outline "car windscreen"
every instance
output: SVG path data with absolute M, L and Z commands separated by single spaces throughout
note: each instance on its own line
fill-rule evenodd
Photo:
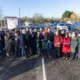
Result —
M 60 26 L 66 26 L 64 24 L 60 24 Z
M 74 25 L 78 27 L 80 27 L 80 22 L 76 23 Z
M 67 26 L 69 30 L 74 30 L 74 26 L 70 25 L 71 24 L 66 24 L 66 26 Z

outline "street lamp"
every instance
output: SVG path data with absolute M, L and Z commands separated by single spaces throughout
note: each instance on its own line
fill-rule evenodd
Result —
M 18 22 L 18 26 L 21 27 L 21 8 L 19 6 L 19 17 Z
M 19 19 L 21 16 L 21 8 L 19 6 Z

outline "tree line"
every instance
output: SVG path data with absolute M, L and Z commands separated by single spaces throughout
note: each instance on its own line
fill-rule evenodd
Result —
M 66 10 L 62 15 L 62 18 L 46 18 L 42 15 L 37 13 L 38 14 L 33 14 L 35 15 L 31 18 L 27 17 L 26 16 L 21 18 L 22 22 L 29 21 L 31 21 L 35 23 L 42 23 L 49 22 L 53 20 L 57 20 L 66 21 L 80 21 L 80 17 L 79 14 L 74 13 L 76 12 Z
M 68 20 L 73 21 L 80 21 L 80 17 L 78 13 L 77 15 L 76 13 L 72 11 L 68 11 L 68 10 L 64 12 L 62 16 L 62 20 L 66 21 L 70 21 Z
M 21 18 L 22 22 L 22 23 L 28 21 L 30 21 L 34 23 L 42 23 L 49 22 L 53 19 L 51 18 L 47 18 L 43 17 L 43 15 L 37 13 L 35 14 L 34 14 L 32 18 L 30 18 L 26 16 Z

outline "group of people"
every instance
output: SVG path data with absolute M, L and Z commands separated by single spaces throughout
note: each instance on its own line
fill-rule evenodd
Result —
M 79 33 L 71 32 L 71 34 L 68 30 L 67 28 L 65 32 L 63 31 L 60 32 L 59 30 L 57 31 L 54 37 L 54 46 L 58 57 L 59 56 L 63 56 L 63 58 L 67 60 L 71 58 L 72 60 L 75 59 L 79 59 L 80 57 L 80 31 Z M 60 33 L 60 34 L 59 35 L 59 33 Z
M 2 31 L 4 30 L 0 29 L 0 56 L 1 58 L 7 56 L 14 55 L 12 56 L 27 58 L 33 55 L 37 55 L 36 54 L 40 56 L 45 55 L 47 55 L 50 59 L 53 56 L 55 58 L 63 57 L 64 59 L 68 60 L 69 58 L 74 59 L 79 59 L 80 57 L 80 33 L 71 32 L 71 34 L 68 30 L 67 28 L 66 31 L 62 30 L 56 29 L 56 32 L 55 33 L 51 32 L 52 31 L 48 28 L 44 28 L 46 29 L 44 30 L 43 31 L 41 27 L 39 31 L 38 32 L 35 28 L 34 30 L 26 28 L 27 29 L 15 29 L 15 31 Z

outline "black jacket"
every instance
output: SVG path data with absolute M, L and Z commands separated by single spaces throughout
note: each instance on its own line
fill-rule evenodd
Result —
M 54 36 L 55 35 L 51 32 L 47 34 L 47 40 L 48 40 L 52 42 L 53 42 L 54 38 L 53 40 Z
M 20 40 L 20 48 L 22 48 L 26 46 L 26 35 L 22 34 L 21 34 L 19 38 Z
M 20 46 L 20 40 L 18 35 L 16 38 L 15 36 L 15 40 L 14 44 L 16 48 L 19 48 Z

